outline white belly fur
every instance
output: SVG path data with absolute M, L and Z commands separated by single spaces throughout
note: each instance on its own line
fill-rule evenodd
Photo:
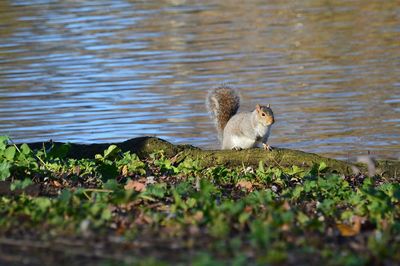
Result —
M 230 148 L 232 148 L 239 147 L 243 149 L 245 149 L 255 147 L 256 141 L 253 139 L 243 136 L 232 136 L 231 142 L 232 140 L 233 147 Z

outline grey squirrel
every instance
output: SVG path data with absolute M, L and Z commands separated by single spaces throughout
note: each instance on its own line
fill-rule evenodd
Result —
M 206 102 L 207 107 L 211 114 L 212 118 L 215 122 L 219 138 L 222 143 L 222 149 L 233 149 L 237 150 L 256 147 L 261 143 L 264 149 L 271 150 L 271 147 L 266 143 L 270 134 L 271 126 L 275 121 L 273 112 L 269 105 L 263 106 L 257 104 L 255 110 L 251 112 L 243 112 L 237 113 L 240 105 L 240 98 L 237 92 L 233 89 L 224 85 L 214 89 L 210 90 L 207 97 Z

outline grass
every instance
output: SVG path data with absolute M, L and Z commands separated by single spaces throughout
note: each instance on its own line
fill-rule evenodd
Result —
M 395 178 L 388 179 L 378 176 L 342 176 L 334 173 L 322 163 L 309 169 L 297 168 L 273 168 L 260 164 L 257 169 L 243 167 L 239 169 L 228 169 L 223 166 L 201 169 L 196 161 L 189 160 L 178 163 L 172 158 L 166 158 L 161 151 L 146 159 L 140 159 L 134 154 L 121 152 L 115 145 L 92 158 L 79 160 L 67 158 L 68 144 L 56 149 L 32 151 L 26 144 L 16 146 L 6 137 L 0 137 L 0 264 L 18 265 L 24 262 L 33 265 L 161 265 L 177 264 L 210 265 L 344 265 L 389 265 L 400 264 L 400 184 Z

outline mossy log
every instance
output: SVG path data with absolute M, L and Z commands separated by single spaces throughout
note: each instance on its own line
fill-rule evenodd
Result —
M 177 161 L 181 161 L 187 158 L 198 160 L 202 167 L 209 167 L 219 165 L 224 165 L 228 167 L 236 167 L 249 166 L 258 167 L 260 160 L 267 166 L 289 167 L 295 165 L 299 167 L 306 168 L 324 162 L 332 171 L 347 175 L 352 175 L 357 168 L 362 174 L 368 174 L 368 166 L 360 163 L 351 163 L 321 156 L 313 153 L 308 153 L 301 151 L 274 147 L 272 151 L 267 151 L 259 148 L 247 149 L 238 151 L 230 150 L 204 150 L 188 145 L 174 145 L 164 140 L 153 137 L 139 137 L 119 143 L 85 144 L 78 144 L 70 143 L 70 150 L 66 157 L 79 159 L 82 158 L 94 158 L 95 154 L 100 154 L 111 145 L 117 145 L 123 152 L 128 151 L 135 153 L 141 158 L 145 158 L 155 152 L 162 150 L 167 157 L 176 157 Z M 397 178 L 397 175 L 400 171 L 400 161 L 383 160 L 376 162 L 376 173 L 392 178 Z M 52 145 L 58 146 L 64 144 L 60 142 L 40 142 L 28 144 L 33 149 L 37 149 L 48 148 Z

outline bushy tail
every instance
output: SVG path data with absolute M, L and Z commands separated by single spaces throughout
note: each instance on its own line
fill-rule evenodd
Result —
M 218 133 L 219 138 L 222 142 L 223 131 L 226 125 L 230 118 L 236 114 L 239 108 L 240 102 L 240 98 L 237 92 L 233 89 L 227 86 L 223 85 L 215 89 L 210 90 L 207 97 L 206 104 L 208 109 L 211 114 L 211 116 L 215 123 Z

